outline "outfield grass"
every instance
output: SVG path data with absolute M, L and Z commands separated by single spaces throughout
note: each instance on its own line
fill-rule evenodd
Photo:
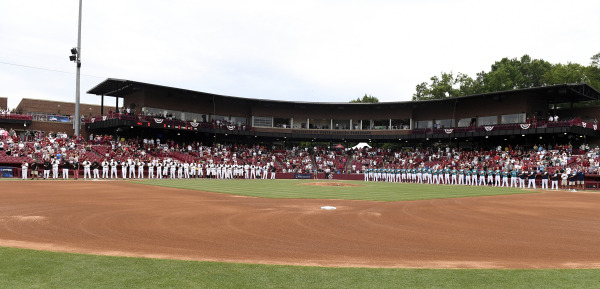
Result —
M 512 188 L 435 185 L 421 184 L 352 181 L 336 181 L 358 186 L 322 186 L 306 185 L 306 183 L 314 183 L 316 180 L 221 180 L 211 179 L 177 180 L 149 180 L 132 181 L 132 182 L 142 184 L 230 194 L 268 198 L 295 198 L 318 199 L 339 199 L 385 201 L 399 201 L 466 197 L 500 195 L 529 193 L 536 192 Z M 318 182 L 328 182 L 322 180 Z
M 8 248 L 0 248 L 0 288 L 7 288 L 596 288 L 600 287 L 600 270 L 486 270 L 446 269 L 442 270 L 410 269 L 333 268 L 263 265 L 221 263 L 99 256 L 78 254 L 60 253 Z

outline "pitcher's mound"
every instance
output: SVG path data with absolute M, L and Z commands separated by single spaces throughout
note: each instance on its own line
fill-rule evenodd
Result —
M 334 186 L 347 187 L 364 186 L 362 185 L 355 184 L 336 182 L 313 182 L 309 183 L 303 183 L 298 185 L 320 186 Z

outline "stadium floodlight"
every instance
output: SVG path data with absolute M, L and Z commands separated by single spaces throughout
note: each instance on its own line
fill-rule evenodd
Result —
M 71 48 L 71 50 L 70 50 L 72 55 L 69 56 L 70 61 L 76 62 L 78 59 L 78 54 L 79 56 L 78 49 L 76 48 Z
M 69 56 L 70 61 L 76 62 L 76 88 L 75 107 L 75 111 L 73 119 L 73 123 L 74 133 L 77 138 L 80 133 L 81 122 L 80 115 L 80 79 L 81 57 L 81 32 L 82 4 L 82 0 L 80 0 L 79 3 L 78 33 L 77 46 L 70 49 L 72 56 Z

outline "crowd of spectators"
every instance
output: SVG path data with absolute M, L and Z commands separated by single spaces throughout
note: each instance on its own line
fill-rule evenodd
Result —
M 526 147 L 518 145 L 475 150 L 446 147 L 402 148 L 396 149 L 380 148 L 345 149 L 321 147 L 304 147 L 278 148 L 255 145 L 217 143 L 209 145 L 196 141 L 186 143 L 156 138 L 117 139 L 109 135 L 98 135 L 90 134 L 88 138 L 78 137 L 69 137 L 63 132 L 36 133 L 31 140 L 21 140 L 13 129 L 8 130 L 0 129 L 0 164 L 18 164 L 24 162 L 55 160 L 73 163 L 85 161 L 98 162 L 105 160 L 124 161 L 130 159 L 146 162 L 153 160 L 172 159 L 180 162 L 219 165 L 239 165 L 268 166 L 275 169 L 276 173 L 312 173 L 316 172 L 358 174 L 362 174 L 369 169 L 450 168 L 462 169 L 505 170 L 510 171 L 514 169 L 554 172 L 569 169 L 581 170 L 587 174 L 598 174 L 600 169 L 600 151 L 598 147 L 591 148 L 586 143 L 576 148 L 569 144 L 552 145 L 542 144 Z

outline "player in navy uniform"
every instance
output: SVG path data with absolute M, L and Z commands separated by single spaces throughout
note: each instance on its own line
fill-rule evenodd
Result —
M 551 179 L 551 189 L 559 190 L 558 189 L 558 182 L 560 178 L 560 175 L 556 169 L 551 175 L 550 177 Z
M 541 188 L 547 190 L 548 188 L 548 186 L 549 174 L 547 170 L 543 170 L 542 173 L 542 179 Z
M 532 169 L 527 175 L 528 181 L 528 186 L 527 188 L 533 187 L 533 189 L 536 189 L 535 178 L 536 178 L 536 174 L 535 170 Z

